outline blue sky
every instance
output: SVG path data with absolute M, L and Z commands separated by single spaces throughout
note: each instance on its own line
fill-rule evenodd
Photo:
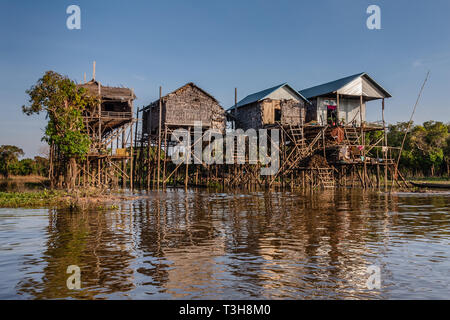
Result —
M 212 94 L 227 108 L 233 104 L 235 86 L 239 98 L 286 81 L 297 90 L 363 71 L 367 72 L 394 96 L 386 102 L 386 119 L 392 123 L 408 120 L 426 71 L 432 72 L 414 120 L 419 123 L 430 119 L 450 122 L 448 95 L 450 87 L 450 0 L 419 1 L 393 0 L 387 1 L 374 0 L 258 1 L 254 0 L 236 1 L 193 0 L 173 1 L 23 1 L 1 0 L 0 5 L 0 144 L 13 144 L 22 147 L 29 157 L 38 153 L 45 124 L 44 117 L 28 117 L 22 114 L 21 106 L 27 102 L 25 90 L 32 86 L 47 70 L 55 70 L 81 83 L 85 71 L 89 80 L 92 74 L 92 61 L 97 61 L 97 79 L 106 85 L 121 85 L 133 88 L 138 98 L 134 106 L 141 107 L 156 99 L 160 84 L 166 93 L 192 81 Z M 372 4 L 380 5 L 382 15 L 382 30 L 369 30 L 366 26 L 366 8 Z M 71 3 L 81 7 L 81 30 L 67 30 L 66 25 L 66 9 Z M 381 120 L 380 103 L 375 102 L 370 105 L 368 120 Z

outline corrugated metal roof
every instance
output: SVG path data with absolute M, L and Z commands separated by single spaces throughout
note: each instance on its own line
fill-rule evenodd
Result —
M 271 94 L 277 90 L 285 86 L 286 86 L 294 93 L 300 98 L 306 101 L 307 102 L 309 102 L 305 97 L 286 83 L 284 83 L 274 87 L 260 91 L 256 93 L 249 95 L 243 99 L 238 102 L 236 106 L 232 106 L 227 110 L 231 110 L 236 107 L 238 108 L 255 102 L 263 100 Z
M 333 93 L 337 91 L 354 80 L 360 77 L 364 77 L 366 78 L 388 97 L 392 96 L 380 85 L 376 82 L 369 76 L 363 72 L 350 76 L 333 81 L 306 89 L 299 91 L 302 95 L 309 99 L 311 98 Z

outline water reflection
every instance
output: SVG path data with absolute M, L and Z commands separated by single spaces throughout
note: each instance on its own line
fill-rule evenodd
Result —
M 40 243 L 14 244 L 5 240 L 11 231 L 3 231 L 6 221 L 0 210 L 0 230 L 5 236 L 0 239 L 0 254 L 9 250 L 22 253 L 13 256 L 18 265 L 0 263 L 5 275 L 11 273 L 10 280 L 15 283 L 15 293 L 0 288 L 0 296 L 8 298 L 81 298 L 85 299 L 120 298 L 148 299 L 173 298 L 243 299 L 248 298 L 286 299 L 309 298 L 315 299 L 439 297 L 448 293 L 449 221 L 449 195 L 391 195 L 353 190 L 306 193 L 280 193 L 222 194 L 196 190 L 171 189 L 165 192 L 153 192 L 138 200 L 123 204 L 119 210 L 111 212 L 88 212 L 79 215 L 52 209 L 45 215 L 19 217 L 15 229 L 27 229 L 27 225 L 37 220 L 48 219 L 47 226 L 31 231 L 35 239 L 45 239 Z M 82 289 L 77 292 L 66 288 L 66 267 L 77 264 L 81 269 Z M 366 267 L 374 264 L 381 267 L 383 287 L 379 290 L 368 290 Z

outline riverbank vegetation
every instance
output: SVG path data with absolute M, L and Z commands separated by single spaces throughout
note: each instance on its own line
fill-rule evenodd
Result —
M 410 130 L 406 137 L 405 144 L 401 154 L 399 165 L 399 169 L 403 174 L 409 178 L 450 178 L 450 123 L 445 123 L 437 121 L 428 121 L 421 124 L 412 125 Z M 401 122 L 394 125 L 389 125 L 388 132 L 388 144 L 392 147 L 401 147 L 402 142 L 409 122 Z
M 70 193 L 60 190 L 49 190 L 46 189 L 38 191 L 10 192 L 0 192 L 0 208 L 22 208 L 51 207 L 73 210 L 79 210 L 94 209 L 98 210 L 105 209 L 109 210 L 118 208 L 118 203 L 127 200 L 131 200 L 136 198 L 135 196 L 117 195 L 103 192 L 103 191 L 95 189 L 78 190 Z
M 49 162 L 47 158 L 40 156 L 36 156 L 32 159 L 30 158 L 26 158 L 19 160 L 18 157 L 25 155 L 22 149 L 16 146 L 8 145 L 2 145 L 0 148 L 0 172 L 1 176 L 5 179 L 10 179 L 12 175 L 14 180 L 19 178 L 17 177 L 28 177 L 37 176 L 44 177 L 48 176 L 48 172 Z

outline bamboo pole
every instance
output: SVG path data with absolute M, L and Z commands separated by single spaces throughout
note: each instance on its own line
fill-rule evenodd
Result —
M 404 147 L 404 144 L 406 140 L 406 138 L 412 124 L 413 118 L 414 115 L 419 102 L 425 86 L 428 80 L 430 73 L 430 71 L 428 71 L 425 79 L 420 90 L 410 118 L 407 129 L 403 138 L 401 146 L 396 164 L 394 170 L 394 176 L 392 180 L 398 180 L 397 179 L 398 167 L 400 160 L 402 151 Z M 394 182 L 392 181 L 391 188 L 393 187 Z
M 188 173 L 189 167 L 190 153 L 191 151 L 189 147 L 189 150 L 184 151 L 186 152 L 186 161 L 185 178 L 185 189 L 187 189 L 188 183 Z M 188 127 L 188 141 L 190 144 L 190 137 L 191 129 L 192 128 Z M 208 169 L 208 173 L 209 175 L 209 171 Z
M 367 174 L 366 169 L 367 171 L 366 162 L 365 137 L 363 125 L 363 118 L 362 114 L 363 102 L 363 97 L 364 96 L 360 95 L 360 129 L 361 139 L 361 143 L 363 147 L 362 151 L 363 157 L 363 187 L 366 188 L 366 176 Z
M 126 178 L 123 174 L 124 171 L 125 173 L 126 167 L 125 160 L 122 160 L 121 166 L 122 174 L 122 188 L 126 188 Z M 121 143 L 122 149 L 125 149 L 125 131 L 122 131 L 122 136 Z
M 164 156 L 165 154 L 163 165 L 163 188 L 167 187 L 166 186 L 166 169 L 167 163 L 166 165 L 168 152 L 167 141 L 167 125 L 165 125 L 164 140 Z
M 139 112 L 140 112 L 140 109 L 138 107 L 136 111 L 136 124 L 135 124 L 135 133 L 134 134 L 136 135 L 134 136 L 135 139 L 134 139 L 134 152 L 132 153 L 133 155 L 132 161 L 133 161 L 133 169 L 134 171 L 132 173 L 134 173 L 132 174 L 132 179 L 136 180 L 136 178 L 135 177 L 137 176 L 135 174 L 137 170 L 136 169 L 138 169 L 136 168 L 137 166 L 136 167 L 137 155 L 135 155 L 133 153 L 137 151 L 137 132 L 138 132 L 138 119 L 139 119 Z M 137 183 L 137 181 L 136 182 Z
M 340 108 L 340 96 L 337 92 L 337 108 L 336 113 L 337 121 L 336 123 L 338 127 L 340 124 L 339 114 Z
M 134 186 L 133 182 L 134 174 L 134 166 L 133 161 L 134 157 L 133 138 L 133 123 L 131 123 L 130 126 L 130 157 L 132 158 L 129 158 L 130 164 L 130 175 L 129 173 L 130 187 L 131 191 L 133 191 Z
M 98 148 L 97 152 L 101 152 L 100 151 L 102 144 L 102 136 L 101 131 L 102 133 L 101 118 L 101 84 L 102 83 L 98 82 L 98 95 L 99 99 L 98 106 Z M 101 161 L 99 157 L 98 159 L 98 184 L 100 187 L 101 183 Z M 95 60 L 94 63 L 93 72 L 94 80 L 95 78 Z
M 236 118 L 237 115 L 237 88 L 235 88 L 235 101 L 234 112 Z
M 384 135 L 384 146 L 385 148 L 383 153 L 384 157 L 384 186 L 386 191 L 388 187 L 387 181 L 388 177 L 387 159 L 388 161 L 388 150 L 387 148 L 388 146 L 387 131 L 385 119 L 385 100 L 383 97 L 382 102 L 382 116 Z
M 159 92 L 159 117 L 158 136 L 158 150 L 157 169 L 157 187 L 159 191 L 160 179 L 160 172 L 161 144 L 161 137 L 162 109 L 162 88 L 160 85 Z

